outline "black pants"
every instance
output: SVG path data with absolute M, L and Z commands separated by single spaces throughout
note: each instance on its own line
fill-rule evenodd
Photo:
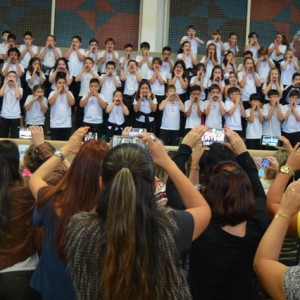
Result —
M 160 129 L 159 139 L 163 140 L 163 141 L 165 145 L 176 146 L 178 145 L 179 141 L 179 130 L 170 130 Z
M 283 131 L 282 130 L 282 135 L 288 139 L 292 146 L 293 147 L 295 146 L 297 142 L 300 142 L 300 132 L 288 133 L 287 133 Z
M 9 130 L 10 132 L 10 137 L 13 138 L 19 138 L 19 134 L 20 118 L 16 119 L 8 119 L 1 117 L 0 126 L 0 137 L 3 138 L 8 138 L 9 136 Z
M 29 284 L 33 271 L 14 271 L 12 272 L 0 273 L 0 299 L 3 300 L 40 300 L 42 299 L 41 295 L 30 287 Z
M 50 128 L 51 134 L 51 139 L 54 140 L 60 140 L 65 141 L 69 140 L 69 139 L 71 135 L 71 128 Z

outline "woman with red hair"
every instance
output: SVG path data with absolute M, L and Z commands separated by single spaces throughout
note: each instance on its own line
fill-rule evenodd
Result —
M 75 132 L 71 137 L 68 142 L 37 170 L 32 176 L 30 180 L 30 187 L 37 203 L 33 216 L 33 223 L 38 226 L 43 226 L 45 233 L 45 239 L 39 263 L 31 279 L 31 286 L 42 294 L 43 299 L 77 299 L 64 257 L 64 239 L 66 227 L 71 216 L 78 212 L 83 211 L 90 212 L 96 205 L 96 197 L 100 191 L 99 184 L 103 158 L 109 148 L 105 141 L 90 140 L 81 146 L 83 136 L 88 132 L 88 127 L 82 127 Z M 68 171 L 59 183 L 55 186 L 51 186 L 46 183 L 45 179 L 65 157 L 72 154 L 76 154 Z M 33 126 L 31 130 L 40 130 L 39 127 Z

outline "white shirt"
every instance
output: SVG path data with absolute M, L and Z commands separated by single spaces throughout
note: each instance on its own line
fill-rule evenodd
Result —
M 198 116 L 198 105 L 199 105 L 201 110 L 202 110 L 201 107 L 202 101 L 200 101 L 199 104 L 195 103 L 192 104 L 192 108 L 190 116 L 187 116 L 186 121 L 185 128 L 190 129 L 188 128 L 193 128 L 198 125 L 201 125 L 201 118 L 202 117 Z M 184 103 L 185 107 L 185 112 L 187 112 L 189 110 L 191 103 L 192 100 L 188 100 Z
M 44 125 L 45 123 L 45 117 L 43 111 L 41 110 L 41 106 L 38 100 L 34 100 L 34 102 L 30 109 L 26 111 L 26 116 L 25 121 L 27 126 L 27 124 L 34 125 Z M 34 97 L 33 95 L 29 95 L 26 100 L 24 105 L 26 105 L 31 102 Z M 46 97 L 43 97 L 42 102 L 43 105 L 47 108 L 48 108 L 48 102 Z
M 112 56 L 113 52 L 114 52 L 115 56 L 117 59 L 117 60 L 119 59 L 119 55 L 118 52 L 115 51 L 111 52 L 108 52 L 106 57 L 106 61 L 103 64 L 101 69 L 101 73 L 105 73 L 106 71 L 106 63 L 109 61 L 113 61 Z M 100 60 L 105 54 L 105 50 L 102 50 L 100 53 Z
M 184 62 L 187 70 L 188 69 L 193 68 L 193 64 L 192 59 L 190 55 L 186 55 L 185 60 L 184 58 Z M 183 55 L 183 53 L 179 53 L 177 56 L 177 60 L 181 59 Z
M 91 72 L 83 72 L 80 79 L 80 90 L 79 95 L 80 97 L 84 97 L 88 93 L 90 89 L 89 88 L 90 80 L 95 77 L 93 75 Z
M 208 115 L 206 115 L 205 124 L 208 128 L 217 129 L 221 129 L 222 127 L 222 115 L 220 110 L 219 103 L 218 101 L 213 101 L 210 111 Z M 208 107 L 209 103 L 210 100 L 207 100 L 203 102 L 203 111 Z M 223 102 L 220 102 L 223 107 L 225 107 L 224 106 Z
M 241 115 L 241 108 L 239 104 L 235 110 L 230 116 L 227 112 L 231 110 L 234 107 L 235 103 L 231 100 L 226 100 L 225 103 L 225 113 L 226 111 L 225 117 L 225 121 L 224 126 L 226 126 L 232 129 L 233 130 L 240 131 L 242 130 Z
M 277 107 L 275 107 L 274 112 L 270 120 L 267 120 L 265 119 L 263 125 L 263 135 L 267 135 L 276 136 L 281 135 L 281 121 L 279 121 L 278 116 Z M 263 107 L 262 111 L 264 118 L 266 118 L 271 108 L 271 106 L 268 102 L 267 104 L 264 104 Z M 282 110 L 282 107 L 280 103 L 279 106 Z
M 300 123 L 296 118 L 293 112 L 292 111 L 286 121 L 285 119 L 282 124 L 282 131 L 286 132 L 287 133 L 291 133 L 300 132 Z M 283 105 L 282 108 L 283 115 L 285 115 L 288 110 L 290 106 L 288 103 L 287 105 Z M 298 105 L 297 104 L 296 109 L 297 113 L 300 114 L 300 106 Z
M 71 121 L 71 106 L 68 102 L 66 93 L 58 95 L 56 100 L 52 106 L 51 105 L 50 116 L 50 127 L 53 128 L 69 128 L 72 126 Z M 50 94 L 48 99 L 49 99 L 54 95 L 55 91 L 52 91 Z M 72 94 L 71 94 L 73 98 L 74 98 Z
M 201 87 L 201 83 L 197 78 L 197 76 L 193 76 L 190 81 L 190 83 L 194 83 L 199 86 Z M 208 79 L 204 76 L 206 75 L 202 75 L 203 77 L 203 82 L 202 82 L 205 89 L 208 88 Z M 203 89 L 202 88 L 200 96 L 200 100 L 205 100 L 206 96 L 205 90 Z
M 83 65 L 83 61 L 79 59 L 79 58 L 75 50 L 71 50 L 71 51 L 68 58 L 69 62 L 68 61 L 69 72 L 72 77 L 76 77 L 81 70 Z M 79 52 L 83 55 L 85 55 L 85 50 L 83 49 L 79 49 Z
M 148 65 L 146 61 L 144 61 L 144 62 L 139 68 L 138 66 L 138 71 L 140 75 L 143 78 L 141 79 L 146 79 L 147 81 L 148 76 L 148 72 L 152 70 L 148 67 Z M 141 55 L 137 55 L 136 58 L 136 62 L 140 62 L 144 57 Z M 148 55 L 148 59 L 152 64 L 153 58 L 154 57 L 149 56 Z
M 50 48 L 47 47 L 45 51 L 44 57 L 42 61 L 42 64 L 47 67 L 49 68 L 53 68 L 55 64 L 56 60 L 55 53 L 54 49 Z M 60 48 L 56 48 L 57 51 L 60 57 L 62 57 L 62 53 Z M 45 47 L 41 49 L 40 54 L 45 48 Z M 47 75 L 49 72 L 48 70 Z
M 116 89 L 116 88 L 113 77 L 108 76 L 104 81 L 101 88 L 101 92 L 104 96 L 108 104 L 112 103 L 113 97 L 113 93 Z M 118 87 L 121 86 L 121 83 L 119 78 L 116 74 L 115 77 L 117 80 L 119 84 L 118 83 Z M 104 77 L 106 75 L 104 74 L 103 73 L 100 77 L 100 79 Z
M 289 63 L 284 69 L 281 67 L 281 81 L 282 85 L 286 85 L 288 86 L 292 84 L 292 78 L 293 74 L 297 72 L 297 71 L 293 63 Z M 287 62 L 285 61 L 280 62 L 281 66 L 285 64 Z
M 7 86 L 4 92 L 2 108 L 1 113 L 1 117 L 8 119 L 16 119 L 20 118 L 21 111 L 20 108 L 20 98 L 19 101 L 16 97 L 16 92 L 15 88 L 11 88 Z M 22 98 L 23 90 L 20 86 L 19 89 Z
M 236 51 L 239 52 L 239 48 L 237 46 L 235 47 L 231 47 L 227 41 L 226 43 L 225 41 L 224 46 L 226 49 L 227 50 L 229 50 L 233 52 L 234 56 L 238 55 L 237 54 Z
M 258 70 L 257 68 L 257 73 L 260 80 L 263 83 L 267 82 L 269 73 L 271 69 L 270 65 L 268 61 L 261 61 Z M 274 63 L 272 59 L 269 60 L 273 63 Z
M 213 40 L 209 40 L 208 42 L 207 40 L 206 46 L 207 46 L 212 43 L 216 45 L 216 51 L 217 57 L 219 62 L 222 62 L 222 49 L 221 42 L 219 41 L 217 42 Z
M 161 84 L 156 77 L 155 81 L 152 83 L 150 83 L 151 89 L 153 94 L 155 95 L 164 96 L 165 94 L 165 86 L 166 80 L 165 73 L 164 73 L 160 71 L 160 75 L 164 81 L 165 82 Z M 148 81 L 152 76 L 154 72 L 151 69 L 148 74 Z
M 168 61 L 167 62 L 163 60 L 162 61 L 161 72 L 165 73 L 165 78 L 169 78 L 171 74 L 171 70 L 170 65 Z M 174 64 L 173 60 L 169 59 L 172 65 L 174 66 Z
M 287 47 L 286 45 L 281 45 L 283 44 L 279 45 L 279 49 L 281 53 L 280 55 L 276 55 L 276 51 L 274 49 L 271 53 L 270 58 L 275 61 L 278 61 L 284 58 L 284 55 L 286 51 Z M 270 48 L 274 46 L 274 43 L 270 43 L 272 44 L 268 47 Z
M 112 110 L 109 114 L 108 122 L 119 125 L 122 125 L 125 121 L 124 113 L 122 108 L 123 107 L 119 105 L 115 105 Z M 111 129 L 111 126 L 108 126 L 109 129 Z
M 174 85 L 176 88 L 176 93 L 179 95 L 186 93 L 186 91 L 182 86 L 179 78 L 176 77 L 176 79 Z M 183 79 L 186 81 L 187 81 L 187 79 Z
M 242 89 L 242 94 L 241 96 L 243 101 L 249 101 L 249 99 L 250 95 L 257 92 L 256 84 L 255 83 L 254 79 L 254 75 L 250 73 L 248 73 L 248 74 L 245 85 L 244 86 Z M 242 79 L 245 73 L 244 69 L 243 71 L 242 71 L 238 73 L 238 81 L 240 82 Z
M 145 98 L 141 101 L 141 103 L 139 109 L 139 111 L 144 113 L 147 114 L 151 113 L 152 111 L 152 109 L 149 101 Z M 145 116 L 142 115 L 138 118 L 135 119 L 140 122 L 145 122 Z M 154 117 L 149 117 L 149 122 L 153 122 L 154 121 Z M 152 100 L 154 104 L 157 104 L 157 99 L 155 98 Z M 137 104 L 138 101 L 135 99 L 134 98 L 133 105 Z
M 9 66 L 8 72 L 11 71 L 15 71 L 17 73 L 18 79 L 18 85 L 21 86 L 21 82 L 20 77 L 18 73 L 18 69 L 16 64 L 10 64 L 10 68 Z M 7 61 L 5 62 L 4 63 L 2 69 L 3 70 L 5 69 L 8 63 Z M 20 67 L 22 71 L 23 73 L 24 71 L 24 69 L 22 65 L 20 63 Z
M 206 67 L 205 79 L 208 80 L 210 79 L 212 72 L 213 67 L 214 69 L 214 65 L 211 59 L 209 59 L 207 64 Z M 203 56 L 200 61 L 202 63 L 204 63 L 206 59 L 206 56 Z M 218 63 L 219 65 L 219 60 Z
M 138 86 L 139 84 L 136 77 L 135 73 L 127 73 L 126 77 L 125 78 L 124 94 L 127 95 L 132 95 L 138 90 Z
M 26 73 L 26 81 L 30 89 L 32 90 L 35 85 L 41 84 L 40 81 L 40 76 L 36 74 L 35 73 L 34 81 L 31 85 L 31 83 L 29 83 L 29 79 L 32 77 L 30 72 L 28 70 Z M 43 72 L 42 77 L 45 81 L 46 78 L 44 74 Z
M 91 96 L 88 100 L 88 101 L 84 107 L 84 117 L 83 121 L 87 123 L 94 124 L 102 124 L 103 122 L 103 110 L 100 105 L 97 98 L 95 96 Z M 99 95 L 104 102 L 106 102 L 104 96 L 105 95 L 100 94 Z
M 20 63 L 25 70 L 28 66 L 28 64 L 31 58 L 32 58 L 29 51 L 27 51 L 23 57 L 21 59 Z M 37 56 L 38 52 L 38 47 L 34 45 L 31 45 L 31 49 Z M 26 45 L 22 44 L 21 46 L 20 44 L 19 51 L 22 52 L 26 47 Z
M 180 105 L 178 101 L 176 101 L 173 103 L 171 103 L 168 101 L 165 106 L 163 111 L 161 127 L 159 128 L 166 130 L 179 130 L 180 128 Z
M 256 109 L 254 112 L 254 121 L 252 122 L 247 121 L 246 134 L 246 139 L 260 139 L 262 135 L 262 123 L 259 121 L 258 116 L 258 112 Z M 248 119 L 250 115 L 251 111 L 251 108 L 250 108 L 246 110 L 246 118 Z
M 186 39 L 191 43 L 191 48 L 194 55 L 196 57 L 198 52 L 198 48 L 200 45 L 195 39 L 191 39 L 187 36 L 183 36 L 181 40 Z
M 91 52 L 89 51 L 91 50 L 87 50 L 85 53 L 86 58 L 87 57 L 91 57 L 94 61 L 94 65 L 93 70 L 96 74 L 98 71 L 98 63 L 96 63 L 95 58 L 97 57 L 99 63 L 100 59 L 100 54 L 97 50 L 95 53 Z

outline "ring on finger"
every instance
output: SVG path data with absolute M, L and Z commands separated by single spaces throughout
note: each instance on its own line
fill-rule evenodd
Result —
M 150 134 L 150 138 L 151 138 L 153 142 L 156 142 L 157 140 L 156 136 L 152 134 L 151 136 Z

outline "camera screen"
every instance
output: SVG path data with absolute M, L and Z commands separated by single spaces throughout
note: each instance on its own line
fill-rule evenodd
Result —
M 280 144 L 279 143 L 278 137 L 274 136 L 263 135 L 261 140 L 261 144 L 267 146 L 276 147 Z
M 31 134 L 31 130 L 30 132 L 29 128 L 25 127 L 23 129 L 23 127 L 19 129 L 19 138 L 26 139 L 31 139 L 32 135 Z
M 120 144 L 127 143 L 132 143 L 137 144 L 145 148 L 145 144 L 143 143 L 143 139 L 135 136 L 113 136 L 112 141 L 112 147 L 114 147 Z
M 225 134 L 223 129 L 208 129 L 205 133 L 202 138 L 202 142 L 203 146 L 209 146 L 213 144 L 214 143 L 219 143 L 224 142 Z

